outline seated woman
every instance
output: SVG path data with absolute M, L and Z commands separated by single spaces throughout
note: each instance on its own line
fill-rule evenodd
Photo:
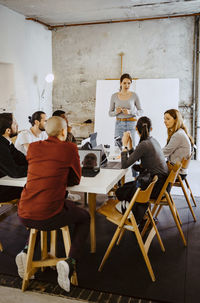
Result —
M 165 156 L 168 160 L 169 161 L 174 164 L 178 161 L 182 162 L 181 161 L 183 157 L 184 158 L 188 159 L 191 154 L 194 143 L 193 139 L 189 134 L 187 129 L 183 122 L 183 120 L 180 112 L 176 109 L 169 109 L 171 110 L 167 110 L 164 114 L 164 122 L 166 126 L 168 135 L 167 142 L 166 146 L 163 148 L 163 152 Z M 181 169 L 180 174 L 183 180 L 186 177 L 187 173 L 187 169 Z
M 149 184 L 154 176 L 157 175 L 158 179 L 153 189 L 151 196 L 153 198 L 157 198 L 164 183 L 168 175 L 168 169 L 163 152 L 162 151 L 160 145 L 157 140 L 150 136 L 150 132 L 152 128 L 151 120 L 147 117 L 143 116 L 137 122 L 136 129 L 140 137 L 140 141 L 135 150 L 133 150 L 132 144 L 132 140 L 129 132 L 125 132 L 122 139 L 124 149 L 121 154 L 121 160 L 122 168 L 127 168 L 132 165 L 140 159 L 141 163 L 139 166 L 137 164 L 137 169 L 140 173 L 136 180 L 131 182 L 125 183 L 122 187 L 117 189 L 116 194 L 117 198 L 121 201 L 130 201 L 134 193 L 139 186 L 144 190 Z M 132 210 L 136 219 L 137 223 L 140 223 L 149 204 L 143 204 L 135 203 Z

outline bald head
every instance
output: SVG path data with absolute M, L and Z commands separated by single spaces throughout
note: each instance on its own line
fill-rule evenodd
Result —
M 47 131 L 48 136 L 52 136 L 57 137 L 60 135 L 62 130 L 67 129 L 67 125 L 66 121 L 62 118 L 57 116 L 52 116 L 54 117 L 49 118 L 46 123 L 45 127 L 46 133 Z

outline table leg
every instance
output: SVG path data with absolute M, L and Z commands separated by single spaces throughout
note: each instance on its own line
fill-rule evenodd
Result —
M 95 221 L 96 203 L 96 194 L 94 193 L 88 193 L 88 203 L 90 215 L 90 230 L 91 248 L 91 253 L 95 253 L 96 251 L 96 230 Z
M 87 207 L 87 201 L 88 203 L 87 198 L 87 192 L 85 192 L 84 195 L 84 206 Z

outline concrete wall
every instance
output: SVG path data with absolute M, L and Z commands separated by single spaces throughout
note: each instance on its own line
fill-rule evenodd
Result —
M 1 100 L 1 112 L 4 108 L 7 111 L 13 110 L 19 124 L 19 129 L 30 127 L 28 120 L 28 115 L 31 115 L 34 111 L 39 110 L 40 95 L 45 85 L 45 76 L 52 71 L 52 33 L 40 25 L 26 20 L 25 17 L 6 8 L 0 5 L 0 64 L 2 64 L 2 68 L 0 68 L 0 72 L 6 69 L 6 65 L 13 68 L 14 88 L 14 95 L 11 96 L 8 103 L 7 100 Z M 51 114 L 52 108 L 52 98 L 50 93 L 47 97 L 47 91 L 44 109 L 48 114 Z M 5 85 L 3 95 L 7 97 L 8 86 Z M 1 77 L 5 77 L 5 73 L 3 71 L 0 76 Z
M 123 63 L 123 72 L 128 72 L 134 77 L 143 79 L 152 78 L 180 78 L 180 105 L 187 104 L 191 104 L 192 100 L 193 45 L 194 25 L 194 19 L 191 17 L 174 19 L 124 23 L 101 25 L 82 26 L 65 28 L 53 32 L 53 71 L 55 75 L 53 94 L 53 105 L 54 109 L 62 108 L 69 113 L 69 120 L 72 122 L 82 122 L 89 118 L 94 119 L 95 100 L 96 88 L 96 80 L 110 78 L 119 78 L 121 69 L 119 52 L 124 52 Z M 86 134 L 91 131 L 91 127 L 74 127 L 75 134 L 80 136 L 88 135 Z M 186 123 L 190 128 L 190 110 L 182 110 Z

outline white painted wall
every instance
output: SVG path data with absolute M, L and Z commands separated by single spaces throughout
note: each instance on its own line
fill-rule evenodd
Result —
M 179 79 L 180 83 L 179 104 L 191 104 L 192 100 L 192 79 L 194 20 L 193 16 L 186 18 L 181 18 L 165 20 L 155 20 L 140 22 L 136 22 L 72 27 L 60 29 L 53 33 L 53 68 L 56 78 L 53 91 L 53 102 L 54 110 L 61 107 L 69 113 L 69 120 L 73 122 L 81 122 L 89 118 L 94 120 L 95 112 L 96 90 L 96 81 L 108 78 L 119 78 L 121 69 L 119 52 L 124 52 L 123 63 L 123 72 L 128 72 L 133 77 L 144 79 L 167 79 L 174 78 Z M 191 116 L 190 110 L 182 112 L 186 120 L 186 124 L 190 127 Z M 78 135 L 84 135 L 80 128 Z
M 41 25 L 28 21 L 26 21 L 24 16 L 6 8 L 6 7 L 0 5 L 0 63 L 6 63 L 13 64 L 14 70 L 14 84 L 15 92 L 13 108 L 13 112 L 14 112 L 19 125 L 19 129 L 27 128 L 31 126 L 28 122 L 28 116 L 39 109 L 39 98 L 45 85 L 45 76 L 52 71 L 52 33 Z M 48 90 L 46 96 L 47 96 L 43 111 L 44 110 L 50 116 L 52 109 L 52 97 Z M 49 86 L 46 89 L 51 90 Z M 1 108 L 5 104 L 1 104 Z

